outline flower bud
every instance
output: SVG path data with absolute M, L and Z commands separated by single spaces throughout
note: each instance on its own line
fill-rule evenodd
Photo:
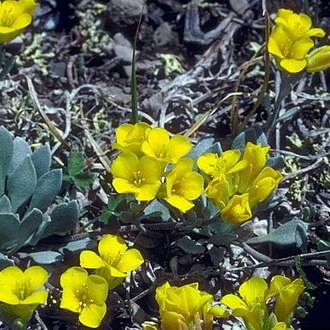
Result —
M 326 46 L 325 46 L 317 48 L 311 52 L 307 55 L 307 62 L 306 71 L 309 72 L 317 72 L 325 70 L 329 68 L 330 66 L 330 45 Z

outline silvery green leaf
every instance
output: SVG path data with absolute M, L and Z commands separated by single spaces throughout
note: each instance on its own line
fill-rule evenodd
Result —
M 11 203 L 9 199 L 6 195 L 3 195 L 0 199 L 0 213 L 11 213 L 12 211 L 11 207 Z
M 18 208 L 26 202 L 32 195 L 35 189 L 37 183 L 36 172 L 34 167 L 30 156 L 27 156 L 11 175 L 8 176 L 7 187 L 8 191 L 8 195 L 11 201 L 12 205 L 13 212 L 16 212 Z
M 251 238 L 246 242 L 249 244 L 269 244 L 269 243 L 281 246 L 291 246 L 293 245 L 298 247 L 302 245 L 307 235 L 307 231 L 308 227 L 307 224 L 300 220 L 293 220 L 286 223 L 277 228 L 267 235 L 258 237 Z
M 0 214 L 0 248 L 1 250 L 5 250 L 11 248 L 13 245 L 13 241 L 17 234 L 19 229 L 20 222 L 17 215 L 15 215 L 11 213 L 2 213 L 4 214 Z
M 271 157 L 267 159 L 265 167 L 266 166 L 268 166 L 278 170 L 283 169 L 285 166 L 284 158 L 281 156 L 277 156 L 275 157 Z
M 188 157 L 194 159 L 195 161 L 202 155 L 208 152 L 218 152 L 221 153 L 221 148 L 220 144 L 215 142 L 214 138 L 210 137 L 201 138 L 198 142 L 185 157 Z M 211 148 L 218 150 L 216 151 L 210 151 L 213 149 Z M 217 146 L 218 147 L 213 146 L 216 144 Z
M 184 236 L 176 241 L 177 245 L 185 252 L 189 254 L 201 254 L 206 251 L 205 250 L 204 246 L 200 244 L 200 243 L 193 240 L 188 236 Z
M 50 235 L 55 234 L 66 233 L 72 230 L 76 224 L 78 220 L 78 205 L 76 201 L 72 201 L 68 203 L 64 203 L 56 206 L 50 216 L 51 220 L 52 221 L 48 222 L 42 237 L 46 237 Z
M 7 172 L 12 158 L 13 152 L 13 146 L 12 137 L 8 131 L 3 127 L 0 127 L 0 147 L 1 145 L 0 152 L 0 196 L 4 194 L 6 178 Z
M 18 253 L 20 259 L 27 258 L 31 258 L 35 263 L 40 264 L 51 264 L 57 262 L 63 261 L 63 255 L 60 253 L 56 251 L 51 251 L 47 250 L 49 251 L 41 251 L 29 253 Z
M 54 200 L 56 196 L 59 192 L 61 187 L 62 181 L 62 171 L 59 169 L 55 169 L 44 174 L 40 177 L 38 181 L 30 203 L 28 211 L 36 208 L 42 211 L 46 211 L 48 207 Z
M 13 141 L 13 154 L 11 162 L 8 171 L 7 175 L 11 175 L 16 169 L 23 161 L 26 157 L 26 156 L 31 155 L 31 149 L 27 142 L 23 139 L 19 137 L 15 137 Z
M 28 213 L 23 219 L 20 224 L 19 229 L 19 231 L 16 236 L 17 236 L 17 240 L 24 243 L 27 242 L 30 237 L 36 232 L 43 221 L 43 214 L 40 210 L 36 209 L 34 209 Z
M 1 270 L 5 268 L 10 266 L 14 266 L 14 261 L 8 258 L 8 256 L 1 253 L 0 254 L 0 270 Z
M 34 152 L 31 157 L 33 163 L 36 171 L 37 178 L 39 179 L 41 176 L 49 171 L 51 163 L 51 154 L 50 150 L 49 145 L 43 145 L 35 151 Z
M 167 207 L 160 202 L 156 199 L 155 199 L 145 208 L 143 212 L 145 217 L 159 217 L 163 220 L 161 221 L 168 221 L 171 217 L 168 207 Z
M 263 146 L 267 146 L 268 142 L 267 138 L 265 134 L 259 126 L 254 126 L 246 129 L 236 136 L 232 144 L 231 148 L 234 149 L 239 149 L 242 151 L 244 150 L 247 142 L 251 142 L 255 144 L 259 143 Z

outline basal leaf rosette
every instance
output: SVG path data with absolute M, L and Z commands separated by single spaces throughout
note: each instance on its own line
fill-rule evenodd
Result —
M 103 277 L 108 283 L 109 290 L 114 288 L 123 282 L 129 272 L 138 268 L 144 261 L 144 260 L 140 252 L 136 249 L 128 249 L 124 240 L 119 236 L 107 234 L 101 239 L 98 245 L 98 250 L 99 254 L 97 254 L 93 251 L 87 250 L 80 253 L 80 266 L 89 269 L 95 269 L 95 274 Z

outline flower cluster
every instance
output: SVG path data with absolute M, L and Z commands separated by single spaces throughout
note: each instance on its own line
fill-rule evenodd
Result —
M 270 195 L 282 179 L 282 175 L 277 171 L 270 167 L 265 167 L 267 154 L 270 147 L 263 147 L 259 144 L 255 145 L 248 141 L 242 159 L 240 150 L 230 150 L 223 152 L 220 156 L 214 153 L 207 153 L 198 158 L 197 163 L 198 167 L 211 178 L 205 190 L 206 197 L 210 198 L 221 211 L 221 216 L 223 220 L 234 223 L 241 223 L 247 221 L 252 217 L 252 213 L 251 209 L 261 202 L 265 201 Z
M 183 212 L 186 212 L 194 206 L 193 200 L 195 200 L 203 193 L 203 177 L 198 173 L 193 170 L 193 160 L 189 158 L 183 158 L 192 148 L 190 141 L 183 136 L 175 135 L 171 137 L 166 129 L 160 128 L 151 128 L 147 123 L 141 122 L 134 125 L 130 124 L 124 124 L 118 127 L 116 131 L 116 141 L 111 147 L 122 151 L 113 162 L 111 167 L 111 171 L 114 177 L 112 184 L 115 190 L 119 193 L 125 193 L 134 194 L 135 198 L 140 201 L 151 201 L 157 197 L 165 199 L 168 203 Z
M 48 275 L 46 270 L 39 266 L 33 266 L 28 268 L 23 272 L 18 266 L 11 266 L 4 269 L 0 272 L 0 300 L 3 304 L 1 307 L 1 313 L 4 317 L 6 323 L 11 324 L 18 319 L 21 323 L 26 324 L 32 316 L 35 309 L 41 304 L 47 303 L 48 292 L 43 287 L 47 279 Z
M 325 37 L 325 31 L 320 28 L 312 28 L 312 22 L 310 17 L 303 13 L 297 14 L 291 10 L 285 9 L 279 9 L 275 21 L 275 26 L 270 35 L 268 42 L 268 51 L 273 55 L 278 66 L 291 73 L 296 73 L 305 69 L 309 72 L 312 72 L 324 70 L 330 67 L 330 46 L 326 46 L 318 48 L 311 52 L 310 51 L 314 46 L 314 42 L 311 37 Z
M 212 295 L 198 289 L 198 283 L 194 283 L 178 287 L 172 286 L 167 282 L 156 289 L 156 300 L 159 306 L 161 325 L 163 330 L 187 329 L 200 329 L 211 330 L 213 327 L 213 317 L 219 317 L 226 318 L 230 315 L 226 310 L 219 306 L 214 304 Z
M 37 5 L 34 0 L 6 0 L 0 2 L 0 43 L 6 43 L 10 41 L 20 34 L 22 30 L 31 24 L 32 20 L 32 15 Z
M 127 273 L 139 267 L 144 261 L 143 257 L 137 249 L 128 249 L 124 240 L 116 235 L 105 235 L 99 243 L 98 247 L 99 255 L 92 251 L 86 250 L 81 252 L 80 257 L 80 267 L 72 267 L 67 270 L 61 276 L 60 282 L 63 289 L 63 293 L 60 307 L 79 314 L 79 321 L 84 325 L 93 328 L 99 327 L 106 313 L 107 309 L 105 302 L 108 295 L 108 291 L 119 285 L 126 278 Z M 90 276 L 84 268 L 91 269 L 95 269 L 95 273 Z
M 266 281 L 259 277 L 253 277 L 241 285 L 238 291 L 240 296 L 233 294 L 227 294 L 221 299 L 221 303 L 229 307 L 232 311 L 232 315 L 243 319 L 247 329 L 262 330 L 278 330 L 282 329 L 285 330 L 289 328 L 292 320 L 293 314 L 299 298 L 304 290 L 303 281 L 299 278 L 292 281 L 286 277 L 281 275 L 277 275 L 272 278 L 269 288 Z M 273 305 L 275 299 L 275 306 L 274 311 L 270 313 L 268 306 Z

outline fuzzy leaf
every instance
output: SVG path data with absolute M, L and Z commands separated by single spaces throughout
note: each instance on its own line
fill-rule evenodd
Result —
M 51 220 L 48 223 L 42 236 L 42 237 L 46 237 L 50 235 L 55 234 L 66 233 L 72 230 L 76 224 L 78 220 L 78 205 L 76 201 L 71 201 L 71 202 L 58 205 L 55 207 L 50 217 Z
M 10 134 L 4 127 L 0 127 L 0 146 L 1 144 L 0 153 L 0 195 L 1 197 L 4 193 L 5 187 L 6 177 L 13 153 L 13 143 L 12 138 Z
M 27 142 L 23 139 L 19 137 L 15 137 L 13 141 L 13 154 L 11 162 L 8 171 L 7 175 L 11 175 L 16 169 L 24 160 L 26 156 L 31 155 L 31 149 Z
M 49 171 L 51 162 L 51 154 L 50 150 L 49 145 L 43 145 L 35 151 L 34 152 L 31 157 L 33 163 L 36 171 L 37 178 L 39 179 L 41 176 Z
M 6 195 L 3 195 L 0 199 L 0 213 L 10 213 L 12 212 L 11 203 L 9 199 Z
M 243 151 L 245 147 L 247 142 L 251 142 L 255 144 L 259 143 L 263 146 L 267 146 L 268 142 L 267 138 L 265 134 L 259 126 L 254 126 L 246 129 L 236 136 L 232 144 L 231 148 L 234 149 L 239 149 Z
M 43 221 L 43 213 L 39 210 L 35 208 L 25 216 L 23 220 L 22 220 L 19 228 L 19 232 L 17 234 L 17 243 L 22 245 L 27 242 L 30 237 L 31 236 L 36 232 Z
M 304 222 L 300 220 L 293 220 L 288 222 L 277 228 L 267 235 L 258 237 L 250 238 L 246 243 L 253 244 L 267 244 L 271 243 L 280 246 L 290 246 L 294 245 L 295 246 L 300 247 L 302 243 L 306 241 L 307 234 L 307 230 L 308 226 Z
M 60 169 L 56 169 L 43 174 L 40 178 L 37 183 L 34 194 L 33 194 L 28 211 L 32 210 L 34 208 L 40 209 L 41 211 L 45 212 L 56 196 L 59 192 L 61 187 L 62 181 L 62 172 Z
M 30 156 L 27 156 L 23 161 L 10 176 L 8 176 L 7 188 L 8 190 L 8 195 L 11 201 L 12 205 L 13 212 L 16 212 L 19 207 L 23 204 L 30 198 L 34 191 L 37 183 L 36 172 L 34 167 Z
M 12 214 L 0 214 L 0 229 L 1 227 L 0 236 L 0 248 L 1 250 L 5 250 L 12 247 L 12 242 L 16 235 L 18 231 L 20 223 L 18 218 L 16 215 Z

